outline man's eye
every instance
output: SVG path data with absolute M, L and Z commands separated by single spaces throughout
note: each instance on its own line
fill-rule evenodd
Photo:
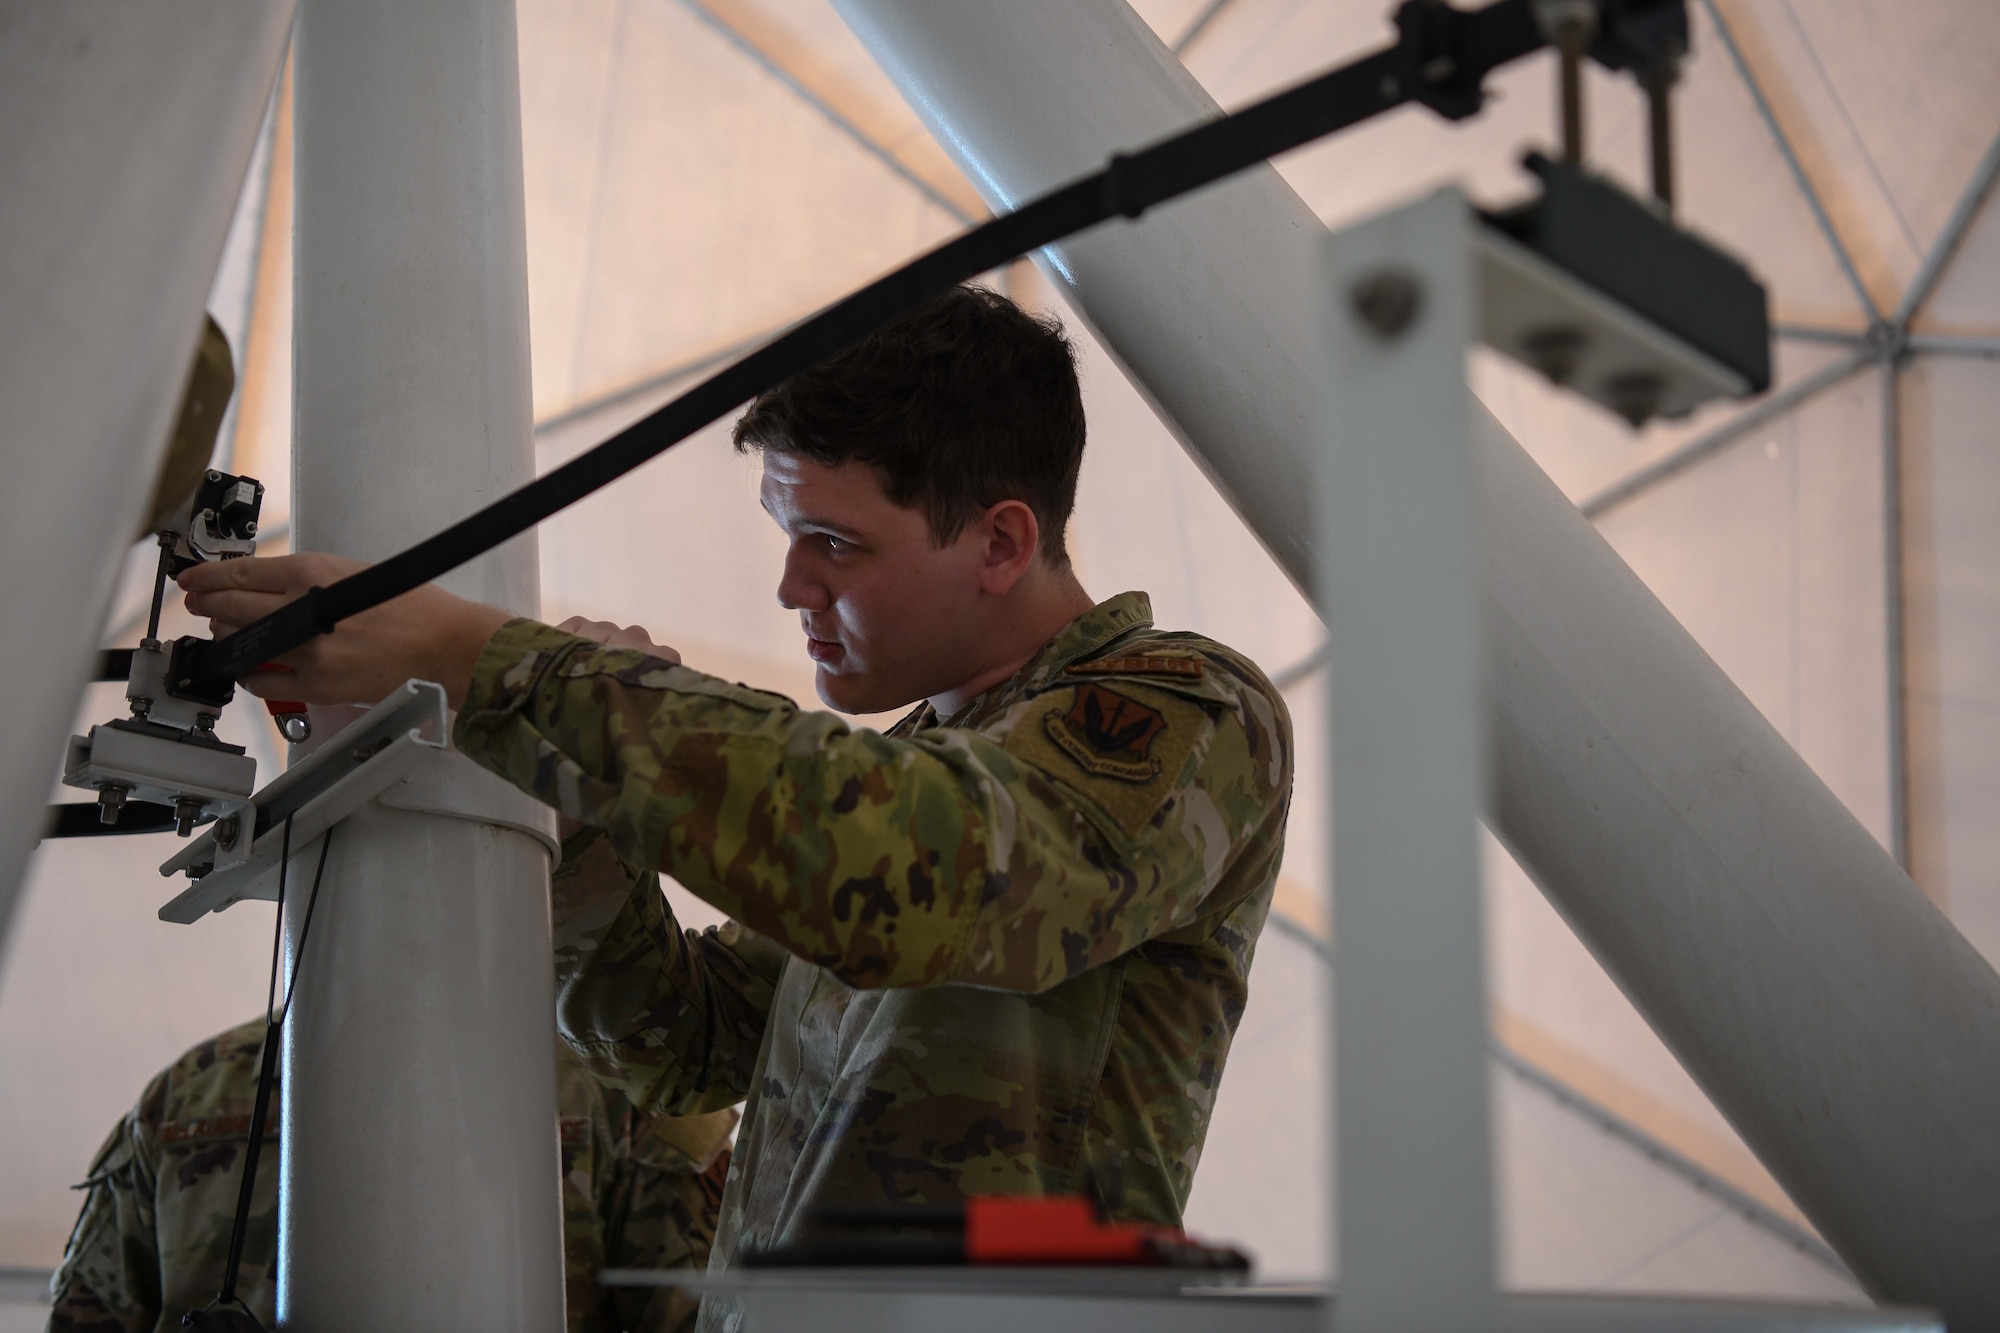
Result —
M 842 554 L 850 549 L 850 543 L 832 534 L 818 534 L 818 539 L 822 544 L 827 553 L 835 555 Z

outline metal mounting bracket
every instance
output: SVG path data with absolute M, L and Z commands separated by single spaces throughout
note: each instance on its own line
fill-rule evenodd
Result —
M 412 679 L 252 797 L 235 822 L 220 820 L 160 867 L 163 877 L 187 872 L 192 885 L 159 909 L 159 919 L 186 925 L 247 898 L 273 899 L 286 817 L 292 821 L 291 844 L 295 851 L 308 845 L 339 821 L 380 796 L 410 773 L 422 756 L 445 752 L 449 736 L 446 702 L 441 686 Z
M 1740 373 L 1579 280 L 1539 254 L 1489 226 L 1473 231 L 1480 279 L 1479 335 L 1486 344 L 1636 424 L 1657 415 L 1675 420 L 1711 400 L 1742 398 L 1752 390 L 1749 381 Z
M 247 801 L 247 807 L 232 819 L 221 820 L 160 867 L 163 877 L 186 872 L 193 883 L 159 910 L 161 920 L 185 925 L 246 899 L 275 900 L 285 820 L 291 818 L 291 847 L 296 855 L 341 821 L 370 803 L 393 809 L 469 820 L 527 834 L 541 843 L 554 864 L 561 856 L 553 812 L 500 778 L 448 750 L 449 718 L 441 686 L 412 679 Z

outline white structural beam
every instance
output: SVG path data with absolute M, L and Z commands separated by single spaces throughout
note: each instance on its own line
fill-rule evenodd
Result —
M 1341 1333 L 1488 1329 L 1494 1322 L 1495 1252 L 1478 823 L 1483 779 L 1471 397 L 1464 364 L 1479 319 L 1472 211 L 1458 192 L 1447 190 L 1329 237 L 1322 280 L 1324 397 L 1316 489 L 1324 543 L 1318 581 L 1330 652 L 1327 688 L 1333 803 L 1317 813 L 1333 825 L 1333 915 L 1349 945 L 1332 989 L 1336 1204 Z
M 1491 417 L 1476 409 L 1492 824 L 1613 977 L 1864 1284 L 1879 1297 L 1942 1307 L 1955 1326 L 2000 1324 L 2000 988 L 1990 968 Z M 1268 166 L 1126 225 L 1115 223 L 1048 251 L 1045 265 L 1227 497 L 1302 588 L 1317 588 L 1309 477 L 1316 393 L 1313 248 L 1325 229 Z M 1104 0 L 837 0 L 837 7 L 997 209 L 1100 165 L 1106 155 L 1217 114 L 1214 103 L 1126 5 Z
M 183 5 L 135 7 L 112 0 L 18 0 L 0 18 L 0 289 L 0 424 L 7 442 L 8 483 L 0 489 L 0 549 L 11 572 L 4 606 L 10 623 L 33 630 L 11 655 L 9 707 L 0 713 L 6 819 L 0 830 L 0 947 L 84 684 L 132 530 L 141 522 L 201 331 L 203 309 L 284 49 L 293 7 L 284 0 L 191 0 Z
M 444 754 L 387 798 L 338 824 L 286 1033 L 278 1318 L 287 1329 L 547 1331 L 564 1324 L 548 885 L 547 812 L 458 754 Z M 515 16 L 512 0 L 307 0 L 300 8 L 295 56 L 295 529 L 300 547 L 375 560 L 393 553 L 533 477 L 525 241 Z M 512 542 L 442 580 L 460 594 L 532 615 L 540 603 L 533 537 Z M 291 933 L 306 904 L 301 892 L 286 906 Z

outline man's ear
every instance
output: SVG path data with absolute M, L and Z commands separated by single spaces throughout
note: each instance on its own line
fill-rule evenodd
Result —
M 995 596 L 1005 596 L 1027 571 L 1038 554 L 1040 541 L 1039 522 L 1032 508 L 1023 501 L 1010 499 L 998 502 L 986 510 L 980 521 L 984 536 L 984 557 L 980 570 L 982 591 Z

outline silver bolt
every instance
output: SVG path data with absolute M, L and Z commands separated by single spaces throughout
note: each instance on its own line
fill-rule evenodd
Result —
M 178 836 L 185 838 L 191 834 L 196 820 L 202 812 L 203 803 L 200 799 L 185 796 L 178 799 L 175 804 L 176 831 Z
M 238 816 L 230 815 L 217 820 L 213 830 L 214 839 L 217 846 L 224 849 L 230 848 L 234 843 L 240 830 L 240 822 Z
M 1385 340 L 1393 340 L 1405 332 L 1420 315 L 1422 302 L 1422 285 L 1414 274 L 1399 268 L 1383 268 L 1362 276 L 1350 287 L 1349 297 L 1356 316 L 1379 337 Z
M 114 783 L 105 785 L 99 788 L 100 823 L 108 826 L 117 824 L 130 790 L 128 786 Z
M 285 739 L 293 744 L 301 743 L 310 738 L 312 731 L 310 716 L 302 711 L 283 714 L 278 720 L 278 728 Z

